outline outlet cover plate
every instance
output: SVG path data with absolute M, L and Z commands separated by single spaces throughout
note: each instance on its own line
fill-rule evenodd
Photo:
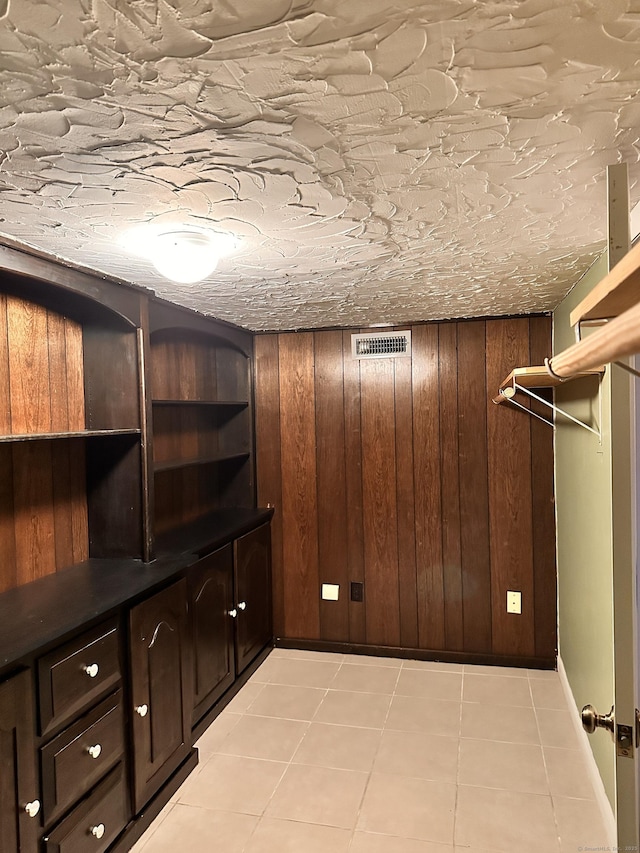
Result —
M 522 610 L 522 605 L 521 600 L 522 594 L 518 591 L 507 591 L 507 613 L 517 614 L 521 614 Z
M 322 599 L 324 600 L 337 601 L 339 597 L 339 584 L 330 584 L 322 583 Z

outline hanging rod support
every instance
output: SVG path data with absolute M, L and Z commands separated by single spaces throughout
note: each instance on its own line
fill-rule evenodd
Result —
M 551 403 L 529 389 L 521 385 L 514 381 L 512 385 L 500 390 L 500 395 L 502 396 L 516 407 L 541 420 L 548 425 L 555 427 L 555 423 L 547 419 L 523 405 L 514 399 L 516 392 L 520 391 L 540 403 L 551 409 L 554 413 L 562 416 L 592 433 L 601 441 L 601 432 L 599 428 L 597 430 L 557 406 L 553 403 Z M 598 394 L 602 394 L 600 388 Z

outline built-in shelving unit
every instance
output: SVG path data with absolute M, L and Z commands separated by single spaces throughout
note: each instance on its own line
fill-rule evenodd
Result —
M 254 507 L 253 470 L 253 439 L 250 366 L 251 338 L 235 330 L 230 334 L 224 324 L 216 324 L 162 303 L 153 302 L 150 307 L 150 380 L 152 407 L 153 459 L 152 469 L 155 501 L 154 528 L 158 536 L 224 509 Z

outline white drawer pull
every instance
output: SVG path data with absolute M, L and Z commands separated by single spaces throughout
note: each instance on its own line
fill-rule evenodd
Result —
M 105 828 L 104 824 L 100 823 L 91 827 L 90 832 L 95 838 L 99 840 L 103 837 L 105 832 Z
M 87 752 L 92 759 L 96 759 L 101 755 L 102 748 L 100 744 L 96 744 L 87 748 Z
M 95 678 L 98 674 L 99 670 L 99 667 L 97 663 L 92 663 L 92 664 L 84 666 L 84 670 L 87 675 L 91 678 Z
M 245 601 L 243 601 L 238 603 L 238 608 L 243 611 L 246 609 L 246 605 L 247 606 Z
M 34 801 L 29 802 L 24 806 L 24 810 L 30 818 L 36 817 L 40 810 L 40 801 L 37 799 L 32 800 Z
M 234 608 L 229 611 L 229 616 L 233 617 L 231 618 L 236 618 L 237 616 L 237 610 L 238 609 Z
M 147 715 L 148 711 L 148 705 L 146 704 L 142 704 L 135 707 L 136 714 L 137 713 L 140 717 L 144 717 Z

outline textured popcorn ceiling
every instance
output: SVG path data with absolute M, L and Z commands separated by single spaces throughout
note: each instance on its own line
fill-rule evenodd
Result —
M 632 203 L 640 199 L 640 0 L 426 0 L 0 0 L 0 234 L 55 256 L 151 288 L 168 299 L 256 330 L 375 324 L 552 309 L 604 246 L 606 226 L 606 165 L 622 161 L 629 163 Z M 240 245 L 205 282 L 176 286 L 160 277 L 147 261 L 125 250 L 120 243 L 127 229 L 145 223 L 168 228 L 175 224 L 208 226 L 237 235 Z

